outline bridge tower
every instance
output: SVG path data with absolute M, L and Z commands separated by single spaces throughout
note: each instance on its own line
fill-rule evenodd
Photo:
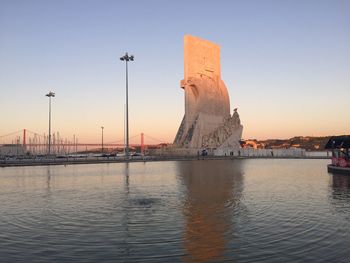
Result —
M 26 148 L 26 129 L 23 129 L 23 147 L 25 151 Z
M 141 133 L 141 154 L 144 154 L 144 133 Z

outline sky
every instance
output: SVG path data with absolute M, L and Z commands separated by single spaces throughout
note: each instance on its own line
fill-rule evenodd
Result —
M 350 134 L 349 100 L 350 92 L 350 0 L 314 0 L 180 1 L 151 1 L 63 0 L 57 1 L 21 0 L 0 0 L 0 136 L 25 128 L 40 134 L 48 133 L 48 98 L 44 96 L 51 90 L 57 94 L 52 101 L 52 132 L 60 132 L 61 137 L 72 138 L 74 133 L 81 142 L 99 142 L 101 135 L 101 126 L 104 126 L 105 142 L 123 141 L 124 131 L 125 87 L 125 64 L 118 59 L 127 52 L 135 56 L 135 61 L 129 64 L 129 115 L 130 137 L 138 142 L 141 131 L 145 134 L 145 143 L 172 142 L 184 114 L 184 93 L 180 86 L 180 81 L 183 77 L 183 36 L 188 34 L 209 40 L 221 46 L 221 65 L 222 77 L 228 89 L 232 109 L 237 107 L 244 127 L 243 139 L 289 138 L 295 136 L 318 136 Z

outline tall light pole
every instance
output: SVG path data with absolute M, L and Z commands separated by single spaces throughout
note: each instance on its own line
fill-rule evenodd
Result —
M 49 97 L 49 132 L 48 149 L 48 155 L 50 155 L 51 151 L 51 97 L 55 97 L 55 93 L 51 91 L 45 96 Z
M 129 159 L 129 129 L 128 110 L 128 62 L 130 61 L 134 61 L 134 57 L 133 55 L 129 56 L 127 52 L 126 52 L 124 56 L 119 58 L 121 61 L 125 61 L 126 63 L 126 142 L 125 155 L 126 159 Z
M 102 141 L 101 145 L 102 151 L 101 149 L 102 153 L 102 155 L 104 151 L 103 146 L 103 132 L 104 128 L 105 127 L 101 126 L 102 136 Z

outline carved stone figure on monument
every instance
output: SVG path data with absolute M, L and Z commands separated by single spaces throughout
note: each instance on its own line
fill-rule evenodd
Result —
M 233 113 L 232 118 L 234 122 L 235 125 L 239 125 L 241 124 L 240 121 L 239 115 L 237 111 L 237 108 L 235 108 Z

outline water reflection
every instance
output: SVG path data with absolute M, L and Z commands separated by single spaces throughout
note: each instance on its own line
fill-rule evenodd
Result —
M 348 175 L 338 174 L 334 173 L 333 175 L 332 173 L 332 178 L 331 197 L 330 202 L 338 215 L 342 215 L 346 220 L 350 220 L 350 216 L 349 212 L 350 206 L 350 176 Z
M 239 205 L 241 199 L 243 187 L 243 179 L 241 165 L 240 161 L 199 161 L 195 162 L 179 162 L 177 167 L 179 176 L 182 183 L 185 187 L 185 196 L 183 213 L 185 218 L 184 235 L 184 246 L 187 253 L 184 259 L 185 262 L 204 262 L 213 260 L 218 261 L 223 260 L 226 243 L 232 237 L 234 230 L 232 223 L 232 214 L 235 207 Z
M 125 191 L 128 195 L 129 193 L 129 164 L 127 161 L 125 164 L 124 176 L 125 180 Z
M 47 178 L 46 182 L 47 180 L 47 193 L 50 194 L 51 192 L 51 168 L 49 165 L 47 168 L 46 174 Z
M 121 223 L 123 230 L 124 234 L 123 243 L 123 253 L 125 257 L 130 257 L 130 247 L 128 244 L 130 238 L 130 234 L 129 225 L 130 221 L 129 208 L 128 210 L 129 205 L 129 201 L 130 197 L 129 196 L 130 192 L 129 185 L 129 163 L 125 163 L 124 172 L 124 200 L 122 207 L 123 207 L 123 214 Z
M 349 189 L 350 187 L 350 177 L 349 175 L 337 174 L 336 173 L 332 175 L 332 184 L 333 188 L 340 189 Z
M 335 203 L 335 205 L 338 209 L 343 210 L 344 206 L 348 206 L 350 198 L 350 176 L 341 174 L 332 174 L 332 189 L 331 193 L 332 195 L 332 199 L 338 200 Z M 339 204 L 341 204 L 341 207 L 339 207 Z

